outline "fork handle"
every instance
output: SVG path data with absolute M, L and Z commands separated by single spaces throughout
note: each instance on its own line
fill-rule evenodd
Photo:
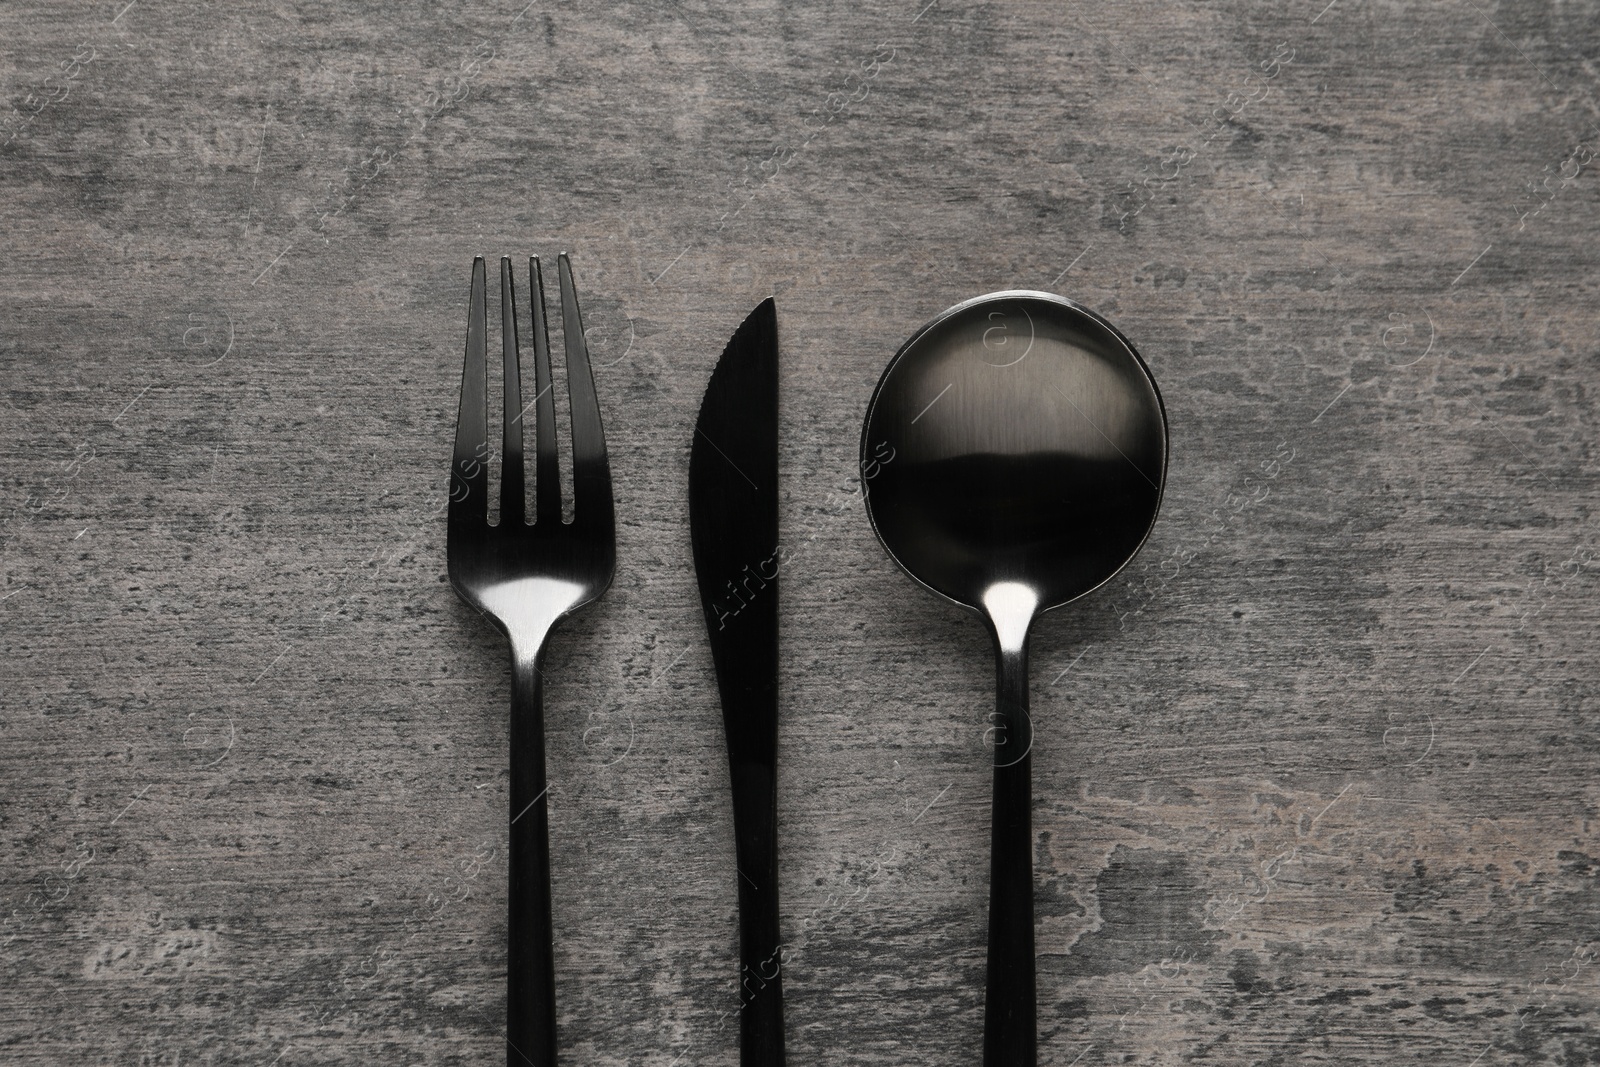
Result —
M 541 651 L 531 656 L 514 655 L 510 727 L 510 826 L 508 916 L 507 1067 L 556 1067 L 556 1032 L 546 769 L 545 764 Z

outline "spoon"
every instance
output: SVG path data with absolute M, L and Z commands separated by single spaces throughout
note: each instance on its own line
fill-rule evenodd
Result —
M 1074 302 L 1043 292 L 1006 290 L 965 301 L 944 312 L 913 335 L 888 364 L 871 399 L 862 435 L 862 473 L 869 519 L 890 557 L 923 586 L 986 620 L 997 654 L 997 710 L 991 718 L 994 760 L 990 897 L 984 1051 L 984 1067 L 1035 1067 L 1036 1040 L 1030 756 L 1034 730 L 1028 708 L 1027 637 L 1037 615 L 1076 599 L 1107 582 L 1131 559 L 1149 534 L 1162 498 L 1168 445 L 1165 412 L 1153 378 L 1131 344 L 1108 321 Z

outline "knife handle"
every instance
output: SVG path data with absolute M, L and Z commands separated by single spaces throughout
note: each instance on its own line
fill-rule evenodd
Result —
M 556 1067 L 556 1040 L 547 791 L 542 698 L 541 650 L 530 657 L 514 653 L 510 729 L 510 827 L 508 907 L 507 1067 Z
M 1032 724 L 1029 709 L 1026 640 L 998 651 L 992 813 L 991 873 L 983 1067 L 1036 1067 L 1036 1009 L 1031 812 L 1031 768 Z
M 782 1067 L 785 1061 L 782 998 L 782 962 L 779 926 L 776 831 L 776 779 L 774 765 L 748 763 L 731 765 L 739 894 L 741 1067 Z

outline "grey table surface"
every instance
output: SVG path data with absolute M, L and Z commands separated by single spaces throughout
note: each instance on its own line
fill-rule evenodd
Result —
M 472 256 L 573 254 L 618 487 L 619 571 L 608 596 L 558 631 L 547 661 L 560 1039 L 565 1063 L 736 1064 L 735 875 L 721 720 L 687 546 L 687 450 L 702 389 L 727 336 L 759 299 L 776 294 L 783 340 L 781 834 L 789 1041 L 793 1063 L 972 1064 L 982 1037 L 991 658 L 980 623 L 915 588 L 877 546 L 863 513 L 855 449 L 870 388 L 903 338 L 950 303 L 997 288 L 1058 291 L 1104 313 L 1135 341 L 1161 383 L 1173 431 L 1168 493 L 1153 539 L 1116 582 L 1040 623 L 1033 645 L 1041 1064 L 1589 1064 L 1600 1062 L 1600 814 L 1594 529 L 1600 5 L 1495 2 L 909 3 L 186 3 L 122 0 L 0 6 L 0 387 L 0 707 L 0 1059 L 9 1064 L 484 1064 L 502 1058 L 508 665 L 504 643 L 446 584 L 442 514 Z

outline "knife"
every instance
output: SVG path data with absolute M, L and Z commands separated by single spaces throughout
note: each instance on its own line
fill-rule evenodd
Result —
M 778 348 L 775 303 L 770 297 L 756 308 L 733 335 L 710 378 L 696 424 L 690 455 L 689 500 L 692 551 L 723 711 L 732 785 L 740 929 L 741 1067 L 780 1067 L 784 1062 L 776 839 L 777 658 L 778 644 Z

